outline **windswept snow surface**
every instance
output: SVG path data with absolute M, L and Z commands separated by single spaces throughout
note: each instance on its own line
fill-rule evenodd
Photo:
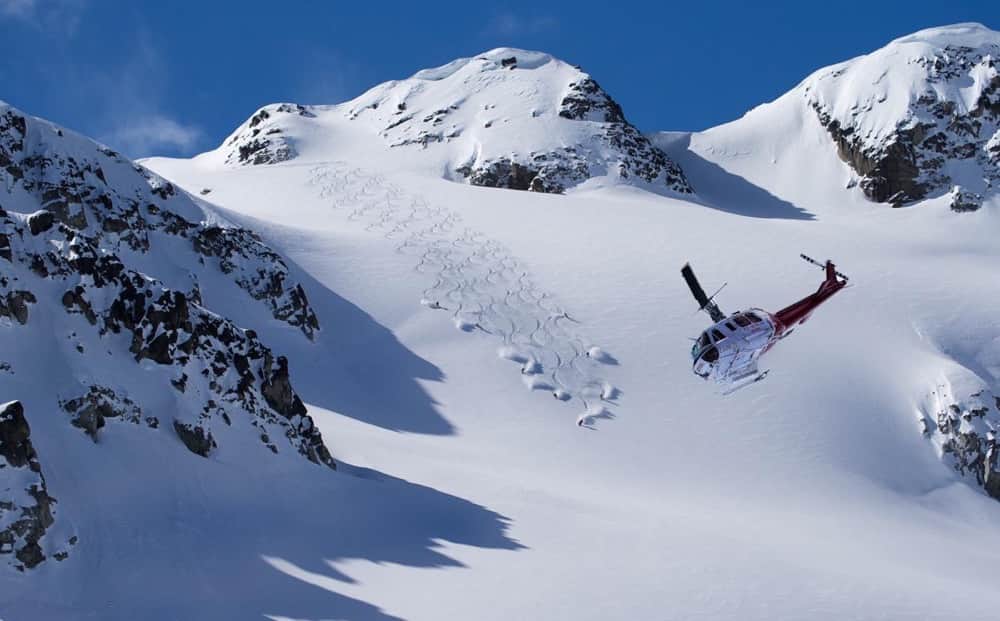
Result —
M 959 216 L 940 198 L 895 211 L 844 188 L 851 175 L 815 117 L 794 93 L 753 111 L 741 120 L 703 133 L 659 135 L 658 141 L 683 168 L 699 194 L 691 202 L 621 186 L 558 196 L 472 187 L 445 182 L 438 171 L 398 165 L 402 156 L 371 136 L 340 125 L 283 164 L 233 168 L 211 155 L 188 160 L 152 159 L 145 164 L 191 192 L 200 192 L 224 218 L 256 230 L 288 259 L 324 326 L 314 342 L 290 338 L 282 327 L 236 300 L 214 304 L 289 358 L 296 384 L 340 467 L 336 473 L 281 456 L 251 464 L 232 454 L 207 461 L 154 441 L 78 443 L 67 433 L 39 448 L 40 455 L 66 453 L 46 475 L 62 512 L 101 502 L 102 512 L 83 512 L 74 525 L 81 541 L 71 558 L 29 574 L 0 576 L 0 616 L 6 619 L 134 618 L 719 620 L 828 619 L 995 619 L 1000 606 L 993 544 L 1000 536 L 1000 504 L 950 469 L 921 428 L 941 393 L 999 389 L 997 204 Z M 853 283 L 762 360 L 769 377 L 725 398 L 690 373 L 689 339 L 706 326 L 678 272 L 690 260 L 708 289 L 729 282 L 717 301 L 727 311 L 754 304 L 774 310 L 814 290 L 823 275 L 797 258 L 799 253 L 835 260 Z M 121 497 L 81 498 L 74 494 L 73 477 L 105 477 Z M 605 409 L 578 427 L 585 400 Z

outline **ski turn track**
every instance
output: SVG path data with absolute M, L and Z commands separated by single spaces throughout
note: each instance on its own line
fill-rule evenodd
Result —
M 434 283 L 423 291 L 421 305 L 449 313 L 456 328 L 466 332 L 479 332 L 499 340 L 498 356 L 519 364 L 524 384 L 531 390 L 545 390 L 560 401 L 581 403 L 584 411 L 576 418 L 579 426 L 592 428 L 597 420 L 614 418 L 613 408 L 620 392 L 600 376 L 600 367 L 615 360 L 577 332 L 578 322 L 557 303 L 551 294 L 536 287 L 527 270 L 501 243 L 463 225 L 460 215 L 447 208 L 431 204 L 422 196 L 409 194 L 383 177 L 341 162 L 334 162 L 312 168 L 309 181 L 332 207 L 372 233 L 396 243 L 397 252 L 414 258 L 414 270 Z

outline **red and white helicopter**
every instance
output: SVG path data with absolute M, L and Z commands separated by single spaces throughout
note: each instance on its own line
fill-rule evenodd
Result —
M 816 308 L 848 284 L 848 277 L 837 271 L 831 261 L 822 264 L 802 254 L 803 259 L 824 269 L 827 276 L 815 292 L 773 314 L 758 308 L 752 308 L 726 316 L 713 300 L 718 291 L 710 297 L 705 294 L 689 264 L 685 264 L 681 273 L 702 310 L 707 311 L 714 323 L 696 339 L 691 351 L 694 373 L 706 380 L 713 379 L 725 388 L 723 392 L 727 394 L 766 377 L 767 371 L 758 371 L 758 359 L 779 341 L 790 334 L 795 326 L 805 322 Z

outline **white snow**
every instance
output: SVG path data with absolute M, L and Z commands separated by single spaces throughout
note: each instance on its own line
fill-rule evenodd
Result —
M 113 435 L 99 447 L 67 428 L 38 443 L 50 489 L 64 515 L 99 502 L 102 510 L 77 512 L 78 551 L 66 561 L 27 575 L 0 576 L 0 615 L 7 617 L 361 619 L 679 619 L 992 619 L 1000 607 L 992 543 L 1000 536 L 1000 505 L 950 470 L 914 419 L 933 415 L 940 385 L 953 392 L 1000 388 L 998 204 L 957 216 L 940 197 L 903 210 L 870 203 L 848 186 L 852 175 L 797 90 L 736 121 L 701 133 L 660 135 L 657 140 L 684 169 L 699 195 L 689 202 L 621 186 L 555 196 L 471 187 L 441 180 L 442 158 L 399 153 L 371 131 L 319 114 L 297 138 L 300 157 L 274 166 L 225 167 L 214 152 L 189 160 L 154 158 L 144 164 L 193 193 L 210 186 L 205 204 L 228 220 L 253 228 L 289 259 L 324 327 L 312 344 L 233 302 L 225 310 L 291 361 L 292 378 L 341 466 L 336 474 L 292 458 L 254 459 L 232 451 L 208 462 L 153 437 Z M 690 260 L 706 287 L 729 284 L 717 300 L 725 311 L 756 304 L 773 311 L 814 290 L 822 274 L 798 259 L 798 253 L 835 260 L 852 284 L 761 360 L 768 379 L 723 398 L 691 373 L 688 341 L 706 325 L 678 272 Z M 531 106 L 531 95 L 513 91 L 492 110 L 456 84 L 455 97 L 465 96 L 464 138 Z M 377 87 L 345 107 L 353 109 L 379 99 L 390 113 L 398 101 L 420 101 L 410 80 Z M 417 73 L 414 79 L 447 83 L 506 50 Z M 568 66 L 540 54 L 530 61 L 544 89 Z M 960 26 L 897 40 L 897 48 L 948 34 Z

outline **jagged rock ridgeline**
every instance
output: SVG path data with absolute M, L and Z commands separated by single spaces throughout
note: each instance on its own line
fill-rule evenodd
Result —
M 3 105 L 0 109 L 0 223 L 0 326 L 3 340 L 0 379 L 15 376 L 16 368 L 38 368 L 38 360 L 56 359 L 71 372 L 45 380 L 52 407 L 32 415 L 50 417 L 100 444 L 111 428 L 128 429 L 143 426 L 206 458 L 222 447 L 230 429 L 257 437 L 264 448 L 277 453 L 289 448 L 312 462 L 334 468 L 334 461 L 293 386 L 288 361 L 268 348 L 256 334 L 206 307 L 198 282 L 199 275 L 233 282 L 232 293 L 264 307 L 269 315 L 292 328 L 293 338 L 314 338 L 320 326 L 302 286 L 293 280 L 284 261 L 254 233 L 213 220 L 189 196 L 151 172 L 86 139 Z M 23 406 L 7 404 L 0 426 L 0 479 L 0 527 L 0 554 L 10 553 L 18 569 L 29 569 L 51 555 L 40 542 L 55 518 L 42 473 L 44 460 L 35 455 Z M 29 350 L 9 345 L 37 340 L 45 333 L 71 338 L 72 348 L 50 350 L 44 341 Z
M 658 189 L 684 194 L 693 192 L 680 167 L 627 121 L 620 105 L 607 94 L 591 76 L 546 54 L 502 47 L 472 58 L 459 59 L 442 67 L 420 71 L 410 78 L 378 85 L 354 100 L 335 106 L 311 108 L 286 103 L 261 108 L 220 146 L 222 160 L 229 165 L 256 165 L 282 162 L 300 155 L 296 145 L 327 127 L 342 124 L 372 132 L 392 151 L 418 149 L 423 162 L 439 162 L 447 177 L 475 185 L 559 194 L 596 177 L 617 183 L 642 183 Z
M 201 222 L 202 212 L 189 197 L 155 174 L 109 150 L 38 119 L 33 119 L 4 104 L 0 104 L 0 166 L 8 175 L 8 194 L 13 201 L 38 206 L 27 218 L 30 236 L 42 236 L 58 224 L 93 239 L 94 243 L 117 252 L 124 250 L 147 254 L 153 250 L 159 234 L 187 240 L 191 247 L 205 257 L 219 260 L 221 269 L 254 298 L 266 304 L 276 318 L 294 326 L 311 339 L 320 326 L 301 286 L 291 280 L 286 264 L 252 232 L 235 227 L 225 228 Z M 0 232 L 0 256 L 10 259 L 9 233 Z M 38 270 L 45 269 L 40 258 Z
M 126 266 L 117 251 L 152 252 L 154 233 L 160 232 L 191 240 L 192 255 L 218 258 L 221 272 L 229 275 L 255 298 L 269 302 L 275 315 L 311 336 L 319 326 L 300 285 L 287 284 L 287 266 L 250 231 L 195 224 L 164 206 L 123 201 L 117 206 L 110 187 L 91 202 L 88 198 L 96 190 L 87 183 L 91 175 L 104 177 L 103 168 L 60 153 L 47 153 L 43 168 L 18 167 L 8 151 L 6 160 L 21 180 L 45 176 L 41 198 L 28 196 L 44 202 L 53 192 L 70 198 L 48 200 L 45 209 L 26 215 L 0 211 L 0 232 L 6 251 L 0 273 L 0 313 L 23 325 L 29 320 L 29 307 L 40 299 L 32 290 L 31 278 L 57 281 L 64 288 L 59 300 L 66 316 L 81 315 L 100 337 L 116 334 L 128 334 L 129 352 L 137 362 L 145 360 L 173 369 L 171 384 L 200 404 L 197 419 L 202 426 L 215 417 L 228 423 L 238 410 L 250 414 L 253 424 L 278 426 L 300 452 L 316 463 L 334 464 L 289 382 L 287 362 L 264 346 L 253 331 L 243 330 L 232 322 L 202 307 L 197 295 L 167 288 L 160 282 Z M 62 407 L 75 415 L 73 422 L 95 438 L 107 418 L 116 418 L 158 426 L 158 421 L 141 416 L 141 407 L 104 386 L 91 386 L 86 395 L 63 402 Z M 178 192 L 150 172 L 128 165 L 149 183 L 150 194 L 172 197 Z M 22 122 L 11 123 L 23 140 Z M 48 226 L 33 226 L 45 213 Z M 14 142 L 15 152 L 24 152 L 24 146 Z M 68 169 L 57 168 L 55 162 L 67 162 Z
M 817 72 L 802 85 L 806 101 L 835 142 L 840 156 L 860 177 L 858 185 L 870 200 L 901 206 L 933 196 L 948 195 L 953 211 L 974 211 L 1000 187 L 1000 34 L 976 23 L 925 30 L 897 40 L 871 54 Z
M 0 404 L 0 560 L 6 560 L 8 564 L 21 571 L 33 568 L 46 559 L 43 537 L 54 522 L 56 500 L 49 495 L 39 459 L 31 439 L 31 430 L 20 401 L 13 401 Z M 61 549 L 53 553 L 54 559 L 63 560 L 69 555 L 64 544 Z M 70 545 L 76 544 L 76 536 L 63 543 Z

